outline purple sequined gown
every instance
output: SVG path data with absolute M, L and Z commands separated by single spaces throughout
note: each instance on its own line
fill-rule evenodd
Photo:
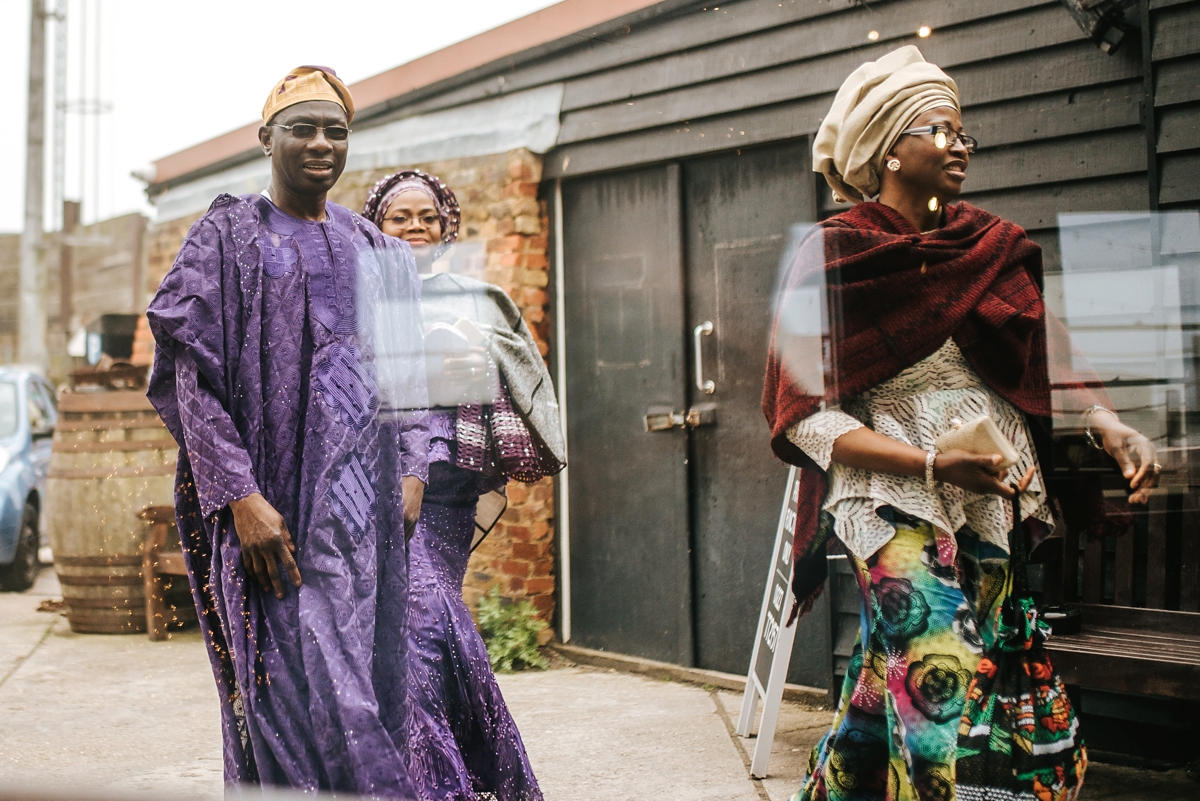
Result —
M 419 524 L 409 550 L 408 737 L 410 773 L 422 801 L 473 801 L 486 798 L 501 801 L 540 801 L 542 797 L 518 731 L 497 684 L 483 643 L 461 594 L 469 556 L 478 497 L 504 482 L 454 465 L 454 412 L 436 412 L 431 415 L 430 481 L 425 493 Z

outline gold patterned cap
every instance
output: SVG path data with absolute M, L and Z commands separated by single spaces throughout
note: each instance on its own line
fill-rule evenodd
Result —
M 354 112 L 354 104 L 350 91 L 331 68 L 318 66 L 306 65 L 291 70 L 289 74 L 276 84 L 263 107 L 262 116 L 264 123 L 268 123 L 280 111 L 295 104 L 312 101 L 327 101 L 336 103 L 343 108 L 347 116 L 347 124 L 353 120 Z

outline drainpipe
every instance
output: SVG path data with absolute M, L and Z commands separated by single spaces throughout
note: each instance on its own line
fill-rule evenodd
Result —
M 565 444 L 567 440 L 566 338 L 563 219 L 561 179 L 556 179 L 554 191 L 554 232 L 556 380 L 558 392 L 560 422 Z M 570 533 L 569 495 L 569 465 L 558 474 L 559 499 L 556 514 L 560 561 L 559 573 L 560 603 L 560 635 L 563 643 L 570 642 L 572 621 L 571 610 Z

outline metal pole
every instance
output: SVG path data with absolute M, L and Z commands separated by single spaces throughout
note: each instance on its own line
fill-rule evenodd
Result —
M 95 210 L 88 208 L 86 190 L 87 154 L 87 75 L 88 13 L 87 0 L 79 0 L 79 66 L 77 107 L 79 112 L 78 176 L 78 197 L 81 204 L 81 225 L 83 221 L 82 211 L 85 207 L 92 216 L 93 222 L 99 218 L 95 216 Z
M 51 207 L 59 222 L 58 230 L 66 230 L 62 217 L 65 188 L 65 167 L 67 92 L 67 57 L 68 39 L 67 18 L 68 0 L 57 0 L 55 16 L 53 115 L 53 186 Z
M 101 120 L 102 109 L 101 104 L 101 48 L 102 40 L 101 17 L 101 0 L 96 0 L 95 5 L 93 58 L 94 56 L 94 90 L 93 101 L 96 105 L 94 114 L 93 133 L 93 190 L 94 194 L 92 206 L 93 221 L 99 221 L 101 217 L 100 206 L 101 186 L 100 188 Z
M 68 237 L 73 234 L 77 234 L 80 223 L 81 205 L 79 201 L 64 201 L 61 214 L 63 219 L 62 234 L 59 238 L 60 244 L 60 307 L 59 320 L 65 343 L 69 343 L 73 332 L 72 322 L 74 314 L 73 299 L 73 261 L 74 249 L 68 242 Z
M 22 363 L 45 367 L 45 313 L 43 301 L 44 276 L 42 267 L 44 198 L 45 82 L 46 73 L 45 26 L 46 17 L 44 0 L 31 0 L 26 166 L 25 199 L 25 219 L 21 242 L 18 325 L 18 359 Z

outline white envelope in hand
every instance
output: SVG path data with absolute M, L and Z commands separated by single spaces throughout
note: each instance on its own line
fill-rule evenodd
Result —
M 961 424 L 937 437 L 935 443 L 937 451 L 961 450 L 977 454 L 999 454 L 1002 458 L 999 466 L 1006 468 L 1016 463 L 1019 457 L 1018 452 L 1003 434 L 990 416 L 984 416 L 970 422 Z

